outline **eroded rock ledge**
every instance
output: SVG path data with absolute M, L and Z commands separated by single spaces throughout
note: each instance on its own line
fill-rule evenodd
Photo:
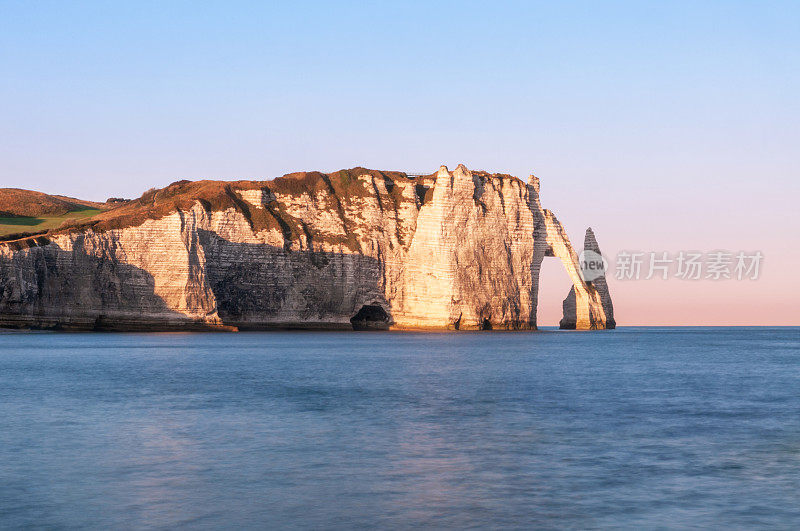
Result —
M 613 328 L 613 311 L 607 285 L 582 281 L 577 257 L 558 219 L 540 204 L 538 179 L 532 175 L 528 183 L 508 175 L 470 171 L 461 164 L 453 172 L 442 166 L 436 174 L 411 177 L 403 173 L 358 168 L 332 173 L 295 173 L 269 181 L 180 181 L 99 215 L 89 222 L 49 234 L 0 244 L 0 327 L 119 330 L 318 328 L 343 329 L 535 329 L 540 265 L 547 255 L 559 258 L 574 284 L 566 302 L 562 327 L 582 329 Z

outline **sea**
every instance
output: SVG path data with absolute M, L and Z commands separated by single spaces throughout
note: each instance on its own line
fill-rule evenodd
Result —
M 449 333 L 372 332 L 167 333 L 163 334 L 20 332 L 0 333 L 0 529 L 450 529 L 741 528 L 800 529 L 800 328 L 622 328 L 612 331 L 467 332 Z

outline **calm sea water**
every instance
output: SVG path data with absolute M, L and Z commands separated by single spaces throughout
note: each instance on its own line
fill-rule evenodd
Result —
M 55 333 L 0 333 L 0 528 L 29 526 L 83 528 L 167 528 L 276 527 L 287 528 L 644 527 L 689 527 L 694 526 L 796 528 L 800 526 L 800 328 L 620 329 L 612 332 L 438 333 L 59 334 Z

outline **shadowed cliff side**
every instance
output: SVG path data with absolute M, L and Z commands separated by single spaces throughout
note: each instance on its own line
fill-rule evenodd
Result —
M 267 245 L 229 242 L 208 231 L 200 231 L 200 243 L 207 258 L 203 282 L 208 282 L 211 298 L 203 302 L 207 315 L 187 315 L 173 309 L 156 291 L 154 277 L 144 269 L 101 256 L 86 253 L 81 236 L 76 239 L 70 251 L 44 240 L 26 249 L 24 260 L 0 256 L 0 327 L 63 330 L 248 330 L 294 328 L 349 330 L 355 328 L 388 329 L 392 323 L 390 306 L 383 296 L 378 280 L 380 275 L 377 262 L 369 257 L 321 252 L 287 252 L 282 248 Z
M 231 242 L 208 230 L 199 230 L 199 239 L 206 261 L 205 275 L 216 302 L 216 311 L 223 323 L 241 329 L 297 328 L 334 329 L 352 329 L 356 321 L 366 328 L 387 329 L 393 324 L 391 306 L 384 296 L 380 281 L 382 274 L 381 267 L 377 260 L 365 255 L 318 251 L 301 251 L 287 252 L 284 248 L 263 244 Z
M 197 322 L 170 308 L 163 299 L 154 293 L 154 280 L 151 274 L 140 268 L 101 256 L 88 254 L 83 247 L 83 238 L 77 237 L 71 250 L 65 250 L 41 237 L 36 243 L 10 257 L 0 255 L 0 326 L 10 328 L 69 330 L 171 330 L 204 329 L 209 327 L 207 323 Z

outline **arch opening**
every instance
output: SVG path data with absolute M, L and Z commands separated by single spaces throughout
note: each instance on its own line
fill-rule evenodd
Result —
M 536 315 L 537 327 L 558 327 L 563 315 L 563 302 L 573 286 L 572 280 L 565 269 L 560 259 L 555 257 L 545 257 L 542 261 L 539 273 L 538 284 L 538 291 Z

